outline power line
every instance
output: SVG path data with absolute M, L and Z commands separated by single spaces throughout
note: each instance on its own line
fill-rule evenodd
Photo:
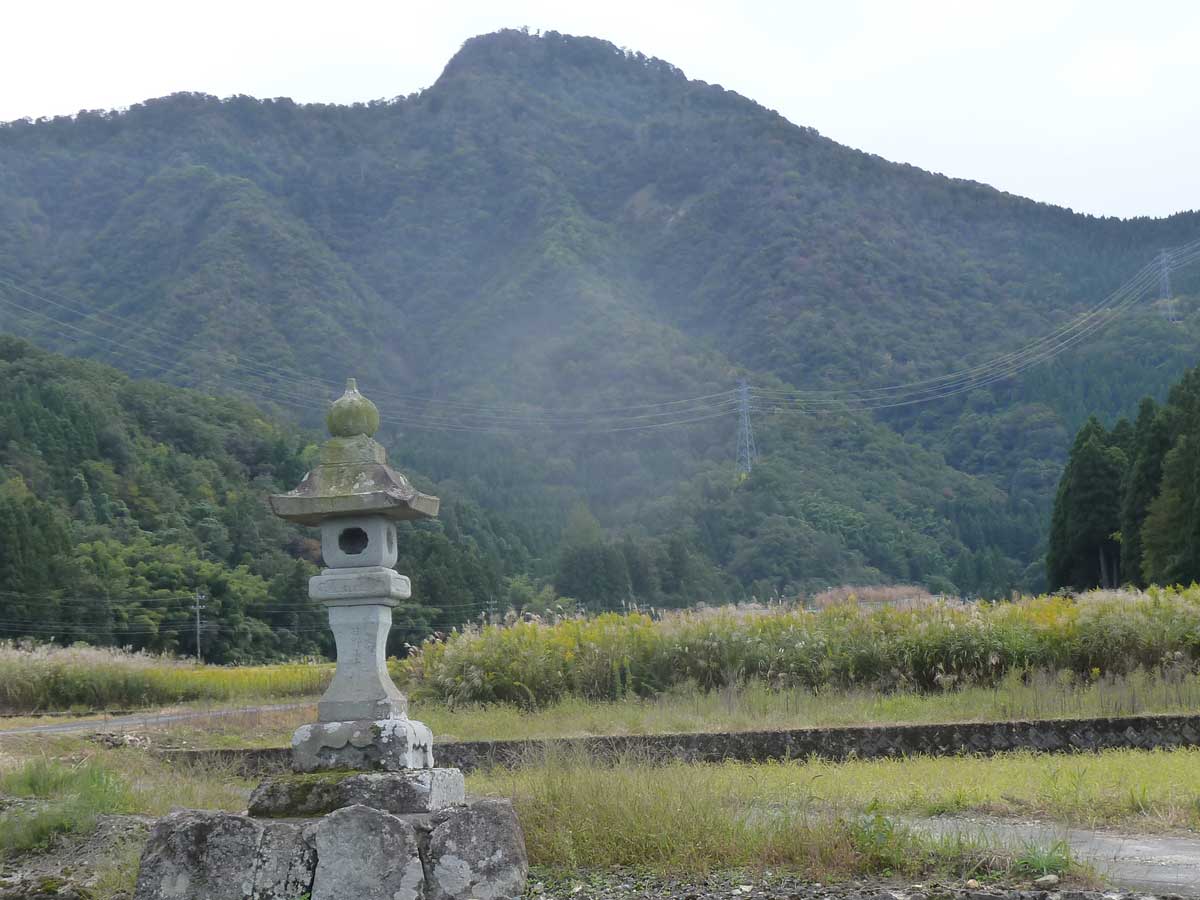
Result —
M 1109 324 L 1136 303 L 1154 281 L 1154 266 L 1149 266 L 1108 297 L 1102 306 L 1077 319 L 1054 334 L 1039 339 L 1021 350 L 960 372 L 908 384 L 882 388 L 835 391 L 815 391 L 755 389 L 755 395 L 779 402 L 788 401 L 805 407 L 824 404 L 856 410 L 888 408 L 943 399 L 1006 379 L 1031 367 L 1053 358 L 1091 334 Z M 1173 263 L 1173 269 L 1200 258 L 1200 252 L 1193 250 Z
M 403 426 L 434 430 L 500 434 L 515 434 L 530 428 L 553 430 L 571 434 L 592 434 L 651 429 L 685 424 L 715 418 L 713 410 L 729 410 L 736 401 L 733 390 L 663 403 L 676 405 L 670 409 L 621 416 L 581 414 L 573 420 L 507 416 L 477 413 L 463 414 L 459 417 L 430 413 L 408 411 L 381 416 L 382 421 Z M 324 412 L 329 406 L 325 402 L 313 403 L 313 385 L 284 379 L 268 380 L 263 374 L 250 370 L 245 374 L 264 381 L 254 389 L 260 395 L 287 405 Z M 98 334 L 0 295 L 0 303 L 68 329 L 110 344 L 125 353 L 168 369 L 177 363 L 145 349 Z M 224 380 L 226 375 L 216 370 L 209 372 Z M 715 404 L 708 402 L 710 398 L 719 398 Z M 654 404 L 644 404 L 637 408 L 648 408 Z M 232 384 L 237 389 L 243 384 Z
M 1056 330 L 1014 351 L 958 372 L 884 387 L 817 390 L 753 389 L 753 396 L 802 407 L 830 405 L 852 409 L 879 409 L 938 400 L 1006 378 L 1055 356 L 1110 321 L 1134 303 L 1155 273 L 1162 289 L 1162 277 L 1200 257 L 1200 240 L 1161 252 L 1159 256 L 1094 308 Z M 407 409 L 397 413 L 384 409 L 383 421 L 400 426 L 454 432 L 512 434 L 531 428 L 548 429 L 570 434 L 604 434 L 675 427 L 720 418 L 735 411 L 743 417 L 747 400 L 740 389 L 684 398 L 618 407 L 610 411 L 551 412 L 531 413 L 520 407 L 477 404 L 385 392 L 381 396 L 394 396 L 412 402 L 449 407 L 456 412 L 444 413 Z M 267 399 L 301 408 L 325 410 L 326 404 L 313 402 L 313 386 L 330 383 L 267 364 L 238 360 L 230 366 L 264 383 L 256 389 Z M 171 335 L 173 358 L 166 357 L 28 307 L 0 294 L 0 303 L 82 335 L 103 341 L 164 372 L 178 364 L 178 341 Z M 48 298 L 10 278 L 0 280 L 0 285 L 96 322 L 105 317 L 122 322 L 118 317 L 100 312 L 86 314 L 64 302 Z M 159 331 L 147 325 L 142 331 Z
M 644 418 L 655 414 L 626 415 L 642 410 L 660 410 L 656 415 L 670 415 L 673 408 L 728 397 L 734 393 L 730 390 L 684 398 L 581 411 L 544 409 L 539 413 L 530 412 L 526 405 L 486 404 L 399 393 L 384 388 L 372 389 L 372 396 L 428 406 L 441 406 L 463 410 L 462 414 L 473 418 L 534 424 L 570 424 L 602 418 Z M 30 297 L 81 317 L 97 321 L 107 317 L 124 335 L 141 330 L 147 342 L 156 341 L 176 354 L 189 341 L 146 324 L 134 327 L 124 318 L 96 311 L 90 313 L 38 292 L 10 276 L 0 277 L 0 285 L 19 291 Z M 304 373 L 260 362 L 243 355 L 235 359 L 232 366 L 254 376 L 273 379 L 309 392 L 317 386 L 340 388 L 340 384 Z M 82 327 L 73 322 L 64 322 L 13 302 L 14 306 L 28 312 L 42 315 L 54 322 L 82 332 L 102 341 L 126 347 L 108 336 Z M 154 357 L 164 366 L 174 366 L 179 361 L 177 356 L 172 359 Z M 435 419 L 447 417 L 407 410 L 406 414 Z M 156 338 L 146 332 L 162 335 Z
M 1170 272 L 1171 268 L 1169 256 L 1167 250 L 1161 250 L 1159 257 L 1159 299 L 1164 302 L 1164 314 L 1168 322 L 1178 325 L 1178 321 L 1171 285 Z
M 192 595 L 184 595 L 161 597 L 89 597 L 71 596 L 57 597 L 50 594 L 26 594 L 12 591 L 0 590 L 0 598 L 10 598 L 15 600 L 62 604 L 76 604 L 93 606 L 107 604 L 164 603 L 168 602 L 189 601 L 193 599 Z

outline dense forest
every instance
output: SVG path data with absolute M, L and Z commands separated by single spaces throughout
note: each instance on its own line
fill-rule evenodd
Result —
M 817 416 L 768 392 L 899 385 L 982 364 L 1071 322 L 1158 254 L 1200 236 L 1200 214 L 1125 221 L 1084 216 L 850 150 L 719 86 L 690 80 L 674 66 L 591 38 L 506 31 L 469 40 L 426 91 L 347 107 L 181 93 L 120 110 L 0 125 L 0 330 L 61 353 L 103 361 L 143 381 L 93 375 L 25 348 L 11 365 L 59 370 L 60 391 L 121 424 L 138 465 L 122 470 L 105 443 L 21 426 L 51 401 L 32 378 L 23 405 L 0 422 L 8 522 L 37 522 L 61 561 L 39 575 L 8 560 L 0 588 L 13 593 L 120 597 L 195 589 L 198 577 L 89 586 L 84 554 L 174 553 L 266 592 L 263 603 L 292 613 L 312 546 L 264 517 L 258 498 L 293 475 L 342 379 L 353 374 L 383 413 L 382 439 L 398 465 L 448 499 L 442 524 L 414 533 L 409 570 L 419 591 L 413 635 L 484 609 L 577 603 L 597 610 L 632 603 L 667 606 L 814 590 L 839 582 L 916 581 L 938 590 L 988 596 L 1045 585 L 1045 535 L 1069 437 L 1093 412 L 1106 421 L 1133 414 L 1140 396 L 1159 398 L 1195 359 L 1197 271 L 1172 272 L 1178 322 L 1149 299 L 1031 372 L 927 403 L 868 411 L 833 405 Z M 760 390 L 753 415 L 761 459 L 745 479 L 735 471 L 736 385 L 744 377 Z M 179 414 L 175 434 L 137 412 L 159 388 L 151 381 L 194 389 L 165 398 L 220 436 L 192 447 Z M 221 651 L 230 659 L 270 644 L 249 625 Z M 279 653 L 311 652 L 321 638 L 296 626 Z M 241 443 L 264 429 L 278 437 L 270 453 Z M 169 620 L 180 649 L 190 641 L 179 618 Z M 246 615 L 276 630 L 292 620 Z
M 201 651 L 209 661 L 230 662 L 312 655 L 333 650 L 323 607 L 308 600 L 308 578 L 319 570 L 320 549 L 315 530 L 297 529 L 272 516 L 265 502 L 269 492 L 292 488 L 303 476 L 319 437 L 286 430 L 244 402 L 216 399 L 149 381 L 134 381 L 107 366 L 48 353 L 11 337 L 0 337 L 0 558 L 0 639 L 102 643 L 192 654 L 196 651 L 194 599 L 202 594 Z M 502 586 L 498 554 L 488 549 L 499 542 L 486 513 L 451 496 L 439 521 L 402 527 L 401 570 L 410 573 L 419 600 L 396 610 L 395 653 L 435 629 L 474 618 Z
M 1200 368 L 1194 368 L 1170 389 L 1167 401 L 1161 405 L 1150 398 L 1143 399 L 1133 422 L 1122 418 L 1110 430 L 1093 417 L 1076 434 L 1056 495 L 1047 558 L 1048 576 L 1052 587 L 1086 588 L 1100 586 L 1200 583 Z

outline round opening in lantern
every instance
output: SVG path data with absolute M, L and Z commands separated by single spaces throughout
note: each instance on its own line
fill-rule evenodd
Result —
M 352 527 L 344 530 L 339 534 L 338 545 L 342 552 L 348 555 L 359 555 L 367 548 L 369 541 L 368 535 L 362 528 Z

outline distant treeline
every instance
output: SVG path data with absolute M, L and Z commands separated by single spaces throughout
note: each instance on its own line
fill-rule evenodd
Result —
M 1186 584 L 1200 581 L 1200 370 L 1192 368 L 1171 390 L 1167 402 L 1161 406 L 1148 397 L 1142 401 L 1134 424 L 1123 418 L 1109 431 L 1095 418 L 1089 419 L 1077 433 L 1055 499 L 1047 556 L 1047 577 L 1052 588 L 1084 588 L 1122 584 Z

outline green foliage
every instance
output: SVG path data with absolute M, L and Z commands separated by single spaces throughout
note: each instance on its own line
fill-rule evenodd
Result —
M 1160 250 L 1196 237 L 1198 215 L 1125 222 L 1082 216 L 849 150 L 718 86 L 689 81 L 676 67 L 593 39 L 506 31 L 468 41 L 430 89 L 409 97 L 344 107 L 181 94 L 110 112 L 0 126 L 0 327 L 64 351 L 103 358 L 133 372 L 276 406 L 318 423 L 325 400 L 296 379 L 357 377 L 382 410 L 393 459 L 457 502 L 463 522 L 414 533 L 415 598 L 404 641 L 487 608 L 502 578 L 522 574 L 597 609 L 790 594 L 844 582 L 909 581 L 988 598 L 1039 586 L 1042 543 L 1068 436 L 1088 415 L 1127 416 L 1143 394 L 1159 396 L 1192 359 L 1200 331 L 1194 273 L 1176 272 L 1181 325 L 1137 307 L 1041 369 L 921 406 L 809 416 L 764 402 L 755 420 L 765 460 L 741 486 L 733 473 L 733 422 L 708 403 L 688 426 L 617 432 L 609 427 L 612 409 L 727 391 L 739 376 L 772 389 L 882 388 L 982 364 L 1068 324 Z M 4 495 L 52 487 L 54 514 L 116 533 L 175 531 L 190 553 L 287 588 L 300 580 L 274 552 L 299 540 L 256 506 L 267 486 L 293 483 L 303 470 L 302 446 L 220 403 L 124 386 L 121 400 L 138 425 L 92 419 L 91 395 L 27 383 L 6 394 Z M 536 427 L 505 434 L 511 416 L 551 410 L 587 419 L 591 428 Z M 213 651 L 229 659 L 266 652 L 253 627 Z M 584 540 L 562 540 L 574 508 L 592 510 L 598 529 Z M 249 617 L 289 631 L 282 653 L 319 644 L 291 622 Z M 55 300 L 46 307 L 7 285 L 10 277 Z M 21 563 L 36 591 L 54 589 Z M 1162 567 L 1179 553 L 1157 540 Z M 25 505 L 8 516 L 51 514 Z
M 1132 583 L 1143 585 L 1142 566 L 1144 551 L 1142 532 L 1146 516 L 1151 503 L 1158 494 L 1164 458 L 1170 447 L 1170 436 L 1165 417 L 1159 414 L 1159 407 L 1149 397 L 1141 402 L 1134 430 L 1133 447 L 1124 481 L 1120 522 L 1121 528 L 1121 567 L 1125 578 Z
M 292 488 L 303 476 L 309 438 L 272 422 L 247 404 L 128 378 L 98 363 L 70 360 L 0 336 L 0 629 L 0 638 L 95 643 L 193 655 L 197 650 L 191 597 L 198 591 L 206 595 L 200 646 L 205 659 L 221 663 L 297 658 L 332 651 L 324 608 L 308 600 L 308 578 L 317 572 L 319 545 L 311 533 L 287 525 L 269 513 L 266 494 Z M 500 569 L 497 526 L 474 505 L 451 496 L 445 522 L 402 529 L 401 566 L 412 573 L 417 601 L 397 609 L 393 652 L 433 631 L 471 618 L 497 589 Z M 509 546 L 519 551 L 519 539 L 509 538 Z
M 1066 671 L 1085 678 L 1157 668 L 1167 660 L 1200 662 L 1200 588 L 1163 590 L 1144 595 L 1098 594 L 1075 600 L 1055 595 L 1002 604 L 954 605 L 937 604 L 908 610 L 885 608 L 872 611 L 848 603 L 819 611 L 709 610 L 668 614 L 658 622 L 643 614 L 607 614 L 546 624 L 527 622 L 473 629 L 422 645 L 418 653 L 396 665 L 396 673 L 414 692 L 452 704 L 501 701 L 537 707 L 571 695 L 599 701 L 649 695 L 688 683 L 708 691 L 756 678 L 776 687 L 941 690 L 964 685 L 996 685 L 1012 671 Z
M 1073 445 L 1056 495 L 1047 555 L 1047 573 L 1051 589 L 1069 586 L 1085 589 L 1095 587 L 1115 587 L 1120 581 L 1118 571 L 1122 479 L 1128 464 L 1126 452 L 1121 445 L 1117 428 L 1110 435 L 1094 417 L 1080 431 Z
M 1093 418 L 1079 431 L 1060 484 L 1054 510 L 1046 565 L 1052 587 L 1084 588 L 1118 583 L 1111 561 L 1119 541 L 1122 580 L 1138 584 L 1185 584 L 1200 581 L 1200 369 L 1192 369 L 1171 389 L 1167 403 L 1160 406 L 1147 397 L 1141 404 L 1135 425 L 1123 420 L 1109 433 Z

